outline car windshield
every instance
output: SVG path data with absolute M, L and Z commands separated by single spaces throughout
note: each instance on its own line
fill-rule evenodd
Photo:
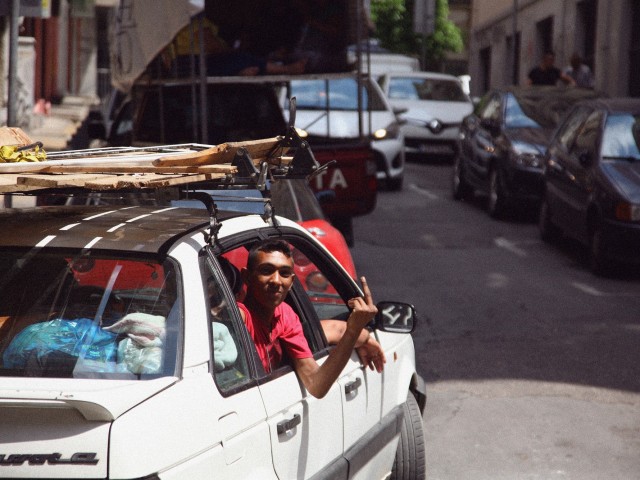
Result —
M 640 159 L 640 115 L 625 114 L 609 115 L 606 121 L 603 137 L 601 151 L 603 157 L 607 157 L 631 159 Z
M 352 78 L 341 78 L 339 79 L 295 80 L 290 82 L 291 96 L 296 97 L 297 109 L 326 110 L 358 111 L 357 81 Z M 376 111 L 387 110 L 384 101 L 376 91 L 365 84 L 362 97 L 362 109 Z
M 459 83 L 453 80 L 411 77 L 392 77 L 389 83 L 389 98 L 397 100 L 425 100 L 440 101 L 467 102 L 468 98 L 464 93 Z
M 535 108 L 528 108 L 526 114 L 519 102 L 514 95 L 510 93 L 506 95 L 505 116 L 505 128 L 541 128 L 541 126 L 535 118 L 537 117 Z
M 181 315 L 175 267 L 169 260 L 162 263 L 147 259 L 77 255 L 29 250 L 25 251 L 2 251 L 0 257 L 0 376 L 78 378 L 143 379 L 175 375 L 177 336 Z

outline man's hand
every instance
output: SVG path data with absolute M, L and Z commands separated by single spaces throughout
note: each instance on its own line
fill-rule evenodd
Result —
M 352 310 L 352 311 L 347 321 L 349 326 L 359 333 L 375 316 L 378 310 L 373 302 L 372 296 L 364 275 L 361 280 L 364 297 L 354 297 L 348 301 L 348 305 Z
M 369 336 L 366 342 L 360 346 L 355 348 L 361 362 L 365 367 L 369 367 L 372 371 L 375 369 L 378 373 L 382 372 L 386 358 L 383 350 L 379 343 L 371 336 Z

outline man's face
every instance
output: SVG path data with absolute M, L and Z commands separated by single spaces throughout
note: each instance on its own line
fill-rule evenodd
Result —
M 554 65 L 555 61 L 555 56 L 551 54 L 546 54 L 543 58 L 543 62 L 546 68 L 547 67 L 551 67 Z
M 256 266 L 252 271 L 244 270 L 244 278 L 247 285 L 248 293 L 260 304 L 266 308 L 276 308 L 285 298 L 292 285 L 294 277 L 294 264 L 292 259 L 286 256 L 281 252 L 275 251 L 273 252 L 258 252 Z

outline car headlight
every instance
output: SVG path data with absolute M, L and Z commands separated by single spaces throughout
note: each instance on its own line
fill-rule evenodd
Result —
M 398 122 L 394 122 L 390 124 L 385 128 L 382 128 L 375 131 L 372 136 L 373 140 L 393 139 L 398 138 L 400 132 L 400 128 Z
M 616 205 L 615 214 L 616 220 L 631 222 L 635 222 L 640 221 L 640 205 L 628 203 L 629 202 L 620 202 Z
M 529 168 L 542 168 L 543 164 L 543 160 L 539 155 L 531 153 L 523 153 L 511 151 L 510 156 L 511 161 L 518 165 L 523 166 Z

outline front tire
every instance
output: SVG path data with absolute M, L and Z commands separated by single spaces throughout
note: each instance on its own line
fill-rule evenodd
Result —
M 499 219 L 503 217 L 505 213 L 507 204 L 507 199 L 501 175 L 499 170 L 497 167 L 493 167 L 490 172 L 489 179 L 489 195 L 487 205 L 487 210 L 490 216 L 495 219 Z
M 390 480 L 424 480 L 426 477 L 426 460 L 425 443 L 423 427 L 423 421 L 418 404 L 413 394 L 409 393 L 406 401 L 403 406 L 404 412 L 404 416 L 401 428 L 400 438 L 390 478 Z
M 453 199 L 458 200 L 463 200 L 468 198 L 473 194 L 473 189 L 469 183 L 465 180 L 464 173 L 462 166 L 462 161 L 459 154 L 454 158 L 452 186 Z
M 594 226 L 590 234 L 589 249 L 589 265 L 590 269 L 595 275 L 602 276 L 606 276 L 610 275 L 612 267 L 610 262 L 606 255 L 606 245 L 603 236 L 602 229 L 598 226 Z
M 551 214 L 547 200 L 543 197 L 541 204 L 538 221 L 538 226 L 541 239 L 546 242 L 550 243 L 556 240 L 560 235 L 559 229 L 553 224 L 551 218 Z

